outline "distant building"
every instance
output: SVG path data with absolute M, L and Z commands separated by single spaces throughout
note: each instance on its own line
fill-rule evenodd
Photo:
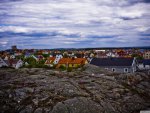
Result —
M 119 57 L 119 55 L 117 53 L 113 52 L 109 52 L 105 55 L 107 55 L 107 57 Z
M 31 57 L 32 57 L 37 61 L 45 60 L 43 59 L 45 58 L 41 55 L 31 55 Z
M 13 45 L 12 48 L 12 50 L 15 50 L 13 51 L 17 50 L 17 46 L 15 45 Z
M 112 72 L 125 73 L 134 73 L 137 69 L 137 62 L 135 58 L 93 58 L 90 63 L 90 64 L 98 66 L 103 68 L 107 70 L 114 71 Z
M 3 60 L 1 57 L 0 60 L 0 67 L 12 67 L 16 69 L 21 68 L 19 67 L 23 66 L 23 61 L 21 60 L 12 59 L 8 60 Z
M 16 69 L 17 69 L 23 66 L 23 61 L 21 60 L 12 59 L 10 60 L 9 61 L 10 66 Z
M 144 53 L 143 56 L 144 59 L 150 59 L 150 51 L 148 51 Z
M 98 50 L 96 57 L 99 58 L 107 58 L 106 52 L 100 52 L 102 51 L 99 52 Z

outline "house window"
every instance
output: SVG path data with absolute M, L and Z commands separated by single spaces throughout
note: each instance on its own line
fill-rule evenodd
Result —
M 128 68 L 124 68 L 124 72 L 127 73 L 128 72 Z
M 116 69 L 114 68 L 111 69 L 113 70 L 111 71 L 116 72 Z

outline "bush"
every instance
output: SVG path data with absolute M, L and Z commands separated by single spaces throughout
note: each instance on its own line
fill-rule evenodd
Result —
M 66 70 L 66 67 L 62 65 L 61 64 L 59 68 L 63 71 Z
M 41 55 L 45 58 L 48 58 L 50 54 L 43 54 Z
M 77 69 L 83 67 L 82 65 L 78 65 L 78 66 L 74 68 Z
M 42 60 L 38 61 L 38 64 L 44 64 L 45 62 L 45 60 Z
M 25 59 L 24 58 L 24 62 L 26 62 L 30 64 L 31 65 L 36 65 L 36 61 L 33 57 L 29 57 Z
M 68 67 L 67 70 L 67 72 L 71 72 L 72 71 L 72 67 Z

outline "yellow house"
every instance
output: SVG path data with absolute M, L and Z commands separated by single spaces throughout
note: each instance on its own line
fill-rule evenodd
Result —
M 60 59 L 60 60 L 57 66 L 58 69 L 61 65 L 62 66 L 69 67 L 78 68 L 76 67 L 81 66 L 88 63 L 87 59 L 85 58 L 64 58 Z
M 150 51 L 146 51 L 143 55 L 144 59 L 150 59 Z

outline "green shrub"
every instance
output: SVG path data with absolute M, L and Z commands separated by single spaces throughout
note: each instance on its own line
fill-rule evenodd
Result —
M 29 63 L 31 65 L 35 65 L 36 64 L 36 60 L 32 57 L 27 57 L 29 58 L 25 58 L 24 61 L 25 62 Z
M 59 67 L 62 71 L 66 70 L 66 67 L 64 65 L 60 65 L 60 67 Z
M 41 55 L 45 58 L 49 57 L 50 54 L 43 54 Z
M 67 70 L 67 72 L 71 72 L 73 68 L 72 67 L 68 67 Z

